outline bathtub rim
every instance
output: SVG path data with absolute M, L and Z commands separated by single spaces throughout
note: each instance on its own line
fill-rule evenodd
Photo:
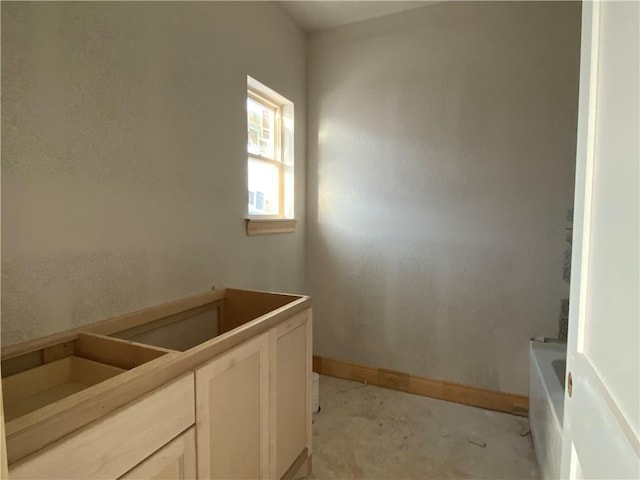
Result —
M 530 344 L 531 359 L 535 360 L 535 370 L 542 380 L 542 384 L 545 390 L 545 394 L 550 404 L 555 420 L 562 430 L 563 423 L 564 403 L 565 389 L 562 385 L 552 365 L 552 361 L 560 359 L 566 361 L 567 351 L 566 353 L 567 343 L 557 343 L 543 342 L 532 340 Z

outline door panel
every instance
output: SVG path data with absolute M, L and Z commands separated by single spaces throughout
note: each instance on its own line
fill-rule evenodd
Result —
M 622 4 L 611 2 L 602 4 L 600 15 L 599 50 L 596 103 L 594 154 L 594 171 L 590 217 L 590 228 L 586 308 L 584 319 L 584 352 L 629 418 L 629 423 L 637 428 L 640 418 L 640 376 L 638 372 L 638 341 L 640 337 L 640 313 L 638 305 L 639 226 L 638 205 L 640 200 L 638 190 L 638 138 L 640 127 L 638 120 L 639 96 L 638 58 L 639 52 L 638 22 L 640 21 L 637 2 Z M 611 362 L 611 355 L 615 351 L 616 361 Z M 627 55 L 635 55 L 636 61 L 631 60 Z
M 272 377 L 271 390 L 272 412 L 271 423 L 276 427 L 271 429 L 271 450 L 272 478 L 281 478 L 305 448 L 311 453 L 311 400 L 310 396 L 312 367 L 311 354 L 311 321 L 309 312 L 301 312 L 271 331 L 271 353 Z
M 596 2 L 583 2 L 583 26 L 576 178 L 574 245 L 567 369 L 571 373 L 573 388 L 567 390 L 565 401 L 562 464 L 562 476 L 572 478 L 640 478 L 640 357 L 638 342 L 640 336 L 639 281 L 640 246 L 639 185 L 639 111 L 640 7 L 638 2 Z
M 213 360 L 196 371 L 196 424 L 198 477 L 210 479 L 247 479 L 268 478 L 268 458 L 269 382 L 268 359 L 269 347 L 268 332 L 260 336 L 246 342 Z

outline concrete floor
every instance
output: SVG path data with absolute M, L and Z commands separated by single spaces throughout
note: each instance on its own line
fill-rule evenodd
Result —
M 527 418 L 494 412 L 330 377 L 320 376 L 320 413 L 314 415 L 313 438 L 313 479 L 450 479 L 454 478 L 493 479 L 527 479 L 540 477 L 530 434 L 523 437 L 519 433 L 528 428 Z M 468 441 L 486 442 L 484 448 Z

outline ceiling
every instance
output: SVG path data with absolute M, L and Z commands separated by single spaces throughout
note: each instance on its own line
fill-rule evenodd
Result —
M 317 0 L 313 1 L 279 1 L 281 5 L 297 23 L 307 30 L 312 31 L 336 27 L 398 12 L 417 8 L 437 2 L 431 1 L 346 1 Z

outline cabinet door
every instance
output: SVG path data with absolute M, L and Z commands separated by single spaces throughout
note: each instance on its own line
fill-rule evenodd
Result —
M 268 366 L 269 340 L 267 332 L 223 354 L 196 370 L 196 425 L 198 477 L 205 479 L 255 479 L 268 477 L 268 451 L 269 373 Z
M 271 430 L 270 435 L 271 447 L 270 452 L 271 478 L 280 479 L 295 464 L 299 467 L 311 454 L 312 422 L 311 401 L 312 347 L 311 343 L 312 335 L 311 310 L 307 310 L 296 315 L 272 329 L 270 333 L 271 351 L 270 365 L 271 369 Z M 303 452 L 306 447 L 306 456 Z
M 186 432 L 175 439 L 145 460 L 126 474 L 119 479 L 121 480 L 195 480 L 196 472 L 195 429 L 192 427 Z

